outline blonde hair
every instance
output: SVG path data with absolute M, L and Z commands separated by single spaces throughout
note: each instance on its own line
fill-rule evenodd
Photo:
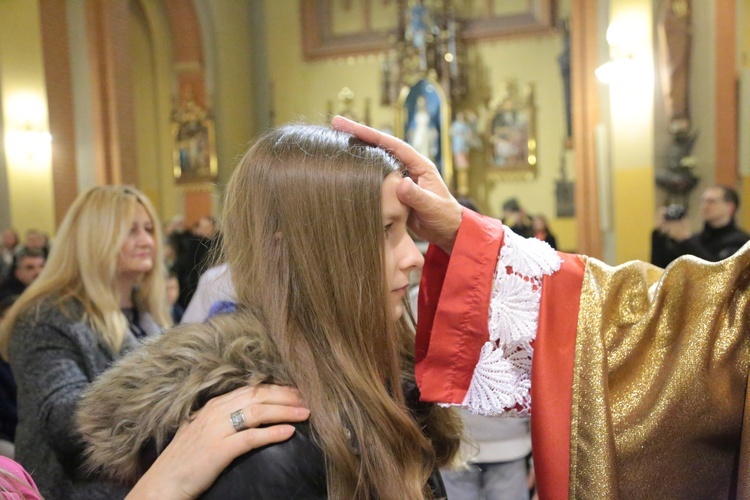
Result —
M 385 280 L 381 188 L 385 176 L 400 171 L 399 163 L 383 150 L 363 144 L 347 134 L 320 127 L 296 125 L 279 128 L 260 138 L 241 160 L 227 188 L 223 220 L 225 258 L 229 264 L 240 307 L 252 311 L 264 322 L 291 380 L 300 389 L 311 412 L 311 428 L 326 457 L 328 492 L 331 498 L 414 498 L 431 495 L 426 482 L 436 464 L 446 463 L 457 451 L 460 428 L 452 413 L 431 405 L 418 418 L 407 409 L 402 388 L 402 375 L 413 380 L 413 332 L 404 318 L 395 325 L 390 319 Z
M 126 333 L 129 329 L 127 320 L 121 311 L 119 292 L 115 286 L 117 269 L 118 255 L 131 227 L 138 204 L 142 205 L 153 222 L 155 251 L 153 267 L 142 279 L 134 297 L 135 307 L 150 314 L 162 328 L 171 325 L 166 301 L 160 225 L 155 209 L 146 196 L 134 188 L 122 186 L 102 186 L 92 188 L 78 196 L 64 217 L 42 273 L 25 291 L 8 312 L 0 327 L 0 352 L 8 360 L 8 349 L 14 325 L 20 314 L 37 304 L 41 299 L 52 298 L 59 304 L 73 297 L 84 306 L 85 319 L 114 354 L 119 353 Z

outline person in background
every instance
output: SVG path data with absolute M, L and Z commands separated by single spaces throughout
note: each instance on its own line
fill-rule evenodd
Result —
M 15 452 L 15 432 L 18 420 L 17 411 L 16 384 L 10 366 L 5 359 L 0 358 L 0 455 L 5 457 L 14 458 Z M 0 301 L 0 322 L 4 318 L 6 313 L 19 296 L 8 296 Z
M 209 269 L 201 276 L 195 293 L 192 298 L 182 318 L 182 323 L 202 323 L 211 316 L 212 308 L 217 304 L 232 304 L 236 303 L 236 295 L 229 270 L 228 265 L 224 263 Z
M 6 228 L 2 233 L 2 237 L 0 243 L 0 280 L 4 279 L 11 274 L 14 260 L 15 253 L 18 249 L 19 241 L 18 233 L 13 228 Z
M 0 285 L 0 300 L 8 297 L 21 295 L 26 289 L 30 285 L 38 278 L 42 271 L 45 264 L 46 259 L 42 251 L 34 248 L 24 247 L 19 250 L 15 257 L 12 273 Z
M 83 390 L 122 355 L 171 324 L 167 307 L 162 259 L 160 225 L 152 204 L 144 195 L 132 187 L 103 186 L 89 189 L 78 196 L 66 214 L 57 234 L 57 239 L 42 273 L 10 309 L 0 328 L 0 350 L 11 365 L 17 385 L 19 422 L 16 433 L 16 460 L 33 474 L 43 496 L 49 500 L 122 498 L 126 491 L 82 470 L 83 451 L 74 420 L 75 410 Z
M 202 238 L 210 239 L 214 237 L 216 232 L 216 224 L 214 218 L 209 216 L 202 217 L 194 224 L 192 232 L 195 236 Z
M 530 218 L 526 212 L 519 203 L 517 198 L 510 198 L 503 203 L 502 210 L 503 213 L 502 220 L 505 225 L 509 227 L 517 234 L 524 237 L 530 237 L 534 236 Z
M 458 197 L 457 199 L 458 203 L 464 207 L 474 211 L 475 212 L 479 213 L 479 209 L 478 208 L 472 199 L 468 197 Z
M 171 239 L 174 243 L 175 257 L 171 270 L 178 278 L 180 287 L 178 302 L 183 308 L 187 308 L 196 289 L 201 276 L 209 266 L 212 250 L 219 240 L 216 232 L 214 218 L 205 215 L 193 224 L 191 231 L 184 233 L 174 233 Z
M 546 217 L 540 213 L 532 217 L 531 222 L 534 237 L 548 243 L 553 249 L 557 249 L 556 237 L 550 231 Z
M 24 243 L 21 248 L 26 248 L 39 250 L 43 253 L 45 258 L 46 258 L 49 252 L 49 244 L 48 237 L 41 231 L 34 229 L 27 230 Z
M 176 276 L 170 273 L 166 280 L 167 302 L 170 311 L 170 315 L 174 324 L 178 324 L 180 323 L 185 311 L 183 307 L 177 303 L 177 301 L 179 294 L 179 282 Z
M 657 226 L 652 233 L 652 244 L 651 263 L 663 268 L 682 255 L 693 255 L 707 261 L 716 262 L 724 259 L 734 254 L 750 239 L 750 235 L 736 226 L 735 218 L 740 202 L 737 192 L 732 188 L 721 185 L 716 185 L 706 189 L 701 196 L 700 213 L 704 228 L 698 233 L 692 233 L 689 219 L 680 205 L 661 209 L 657 216 Z
M 0 459 L 0 493 L 4 499 L 35 500 L 43 500 L 43 499 L 34 481 L 27 471 L 19 464 L 8 457 L 2 456 Z

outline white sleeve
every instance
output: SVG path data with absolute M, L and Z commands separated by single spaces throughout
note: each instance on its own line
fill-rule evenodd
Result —
M 200 278 L 194 294 L 186 309 L 181 321 L 182 324 L 189 323 L 202 323 L 208 318 L 208 314 L 212 305 L 217 302 L 223 300 L 236 302 L 236 296 L 231 279 L 231 274 L 226 263 L 207 270 Z
M 505 237 L 493 278 L 493 284 L 488 316 L 489 338 L 483 347 L 466 396 L 461 406 L 481 415 L 528 416 L 531 410 L 531 370 L 533 354 L 531 343 L 536 337 L 543 276 L 551 274 L 560 269 L 561 259 L 547 243 L 533 238 L 526 239 L 515 234 L 508 227 L 504 227 Z

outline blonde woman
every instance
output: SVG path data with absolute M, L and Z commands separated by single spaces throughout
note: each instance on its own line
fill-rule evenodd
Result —
M 287 126 L 267 133 L 244 155 L 228 187 L 223 221 L 225 253 L 237 295 L 238 313 L 218 317 L 206 325 L 182 325 L 125 359 L 92 385 L 82 404 L 79 422 L 94 465 L 126 484 L 133 484 L 148 464 L 143 452 L 153 442 L 157 452 L 165 448 L 171 434 L 211 397 L 248 383 L 279 382 L 297 387 L 311 413 L 309 424 L 300 424 L 290 440 L 244 454 L 230 465 L 205 494 L 204 498 L 304 498 L 369 499 L 438 498 L 445 495 L 437 468 L 449 462 L 458 450 L 461 424 L 451 410 L 420 402 L 413 371 L 414 336 L 411 324 L 405 317 L 404 299 L 411 271 L 422 266 L 423 259 L 406 230 L 408 211 L 395 194 L 402 177 L 401 165 L 384 150 L 357 142 L 352 136 L 321 127 Z M 255 416 L 227 403 L 216 432 L 238 433 Z M 186 462 L 200 457 L 184 454 Z
M 64 218 L 43 272 L 7 313 L 0 332 L 0 345 L 4 357 L 9 360 L 17 382 L 19 422 L 16 437 L 16 459 L 33 474 L 43 496 L 49 500 L 79 498 L 114 498 L 124 495 L 124 491 L 98 481 L 80 470 L 83 449 L 74 424 L 75 409 L 83 390 L 115 360 L 139 344 L 141 339 L 158 333 L 171 324 L 166 304 L 164 274 L 162 267 L 160 224 L 151 202 L 133 187 L 94 187 L 78 196 Z

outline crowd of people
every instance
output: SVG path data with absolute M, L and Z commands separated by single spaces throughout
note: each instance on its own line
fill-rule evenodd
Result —
M 750 361 L 748 268 L 750 248 L 698 259 L 679 259 L 664 270 L 639 262 L 611 268 L 593 258 L 559 252 L 544 216 L 530 217 L 515 198 L 503 204 L 503 221 L 479 215 L 465 200 L 454 200 L 432 162 L 402 141 L 338 116 L 331 128 L 297 125 L 280 127 L 261 136 L 240 161 L 227 188 L 222 222 L 233 231 L 218 239 L 214 220 L 205 217 L 189 232 L 178 219 L 163 228 L 149 199 L 133 187 L 101 186 L 82 192 L 67 213 L 51 245 L 34 237 L 20 249 L 12 231 L 3 234 L 3 263 L 11 255 L 4 281 L 10 291 L 0 327 L 0 354 L 10 365 L 0 365 L 0 436 L 22 468 L 0 457 L 0 490 L 20 492 L 28 498 L 410 498 L 475 497 L 513 491 L 514 498 L 529 498 L 527 459 L 532 445 L 539 498 L 678 497 L 726 497 L 750 492 L 749 451 L 742 445 Z M 659 230 L 676 241 L 707 244 L 706 233 L 735 230 L 736 195 L 719 186 L 704 192 L 704 233 L 686 237 L 665 221 Z M 418 322 L 408 301 L 411 272 L 423 270 L 418 296 Z M 431 245 L 423 256 L 407 228 Z M 495 480 L 512 475 L 516 490 Z

